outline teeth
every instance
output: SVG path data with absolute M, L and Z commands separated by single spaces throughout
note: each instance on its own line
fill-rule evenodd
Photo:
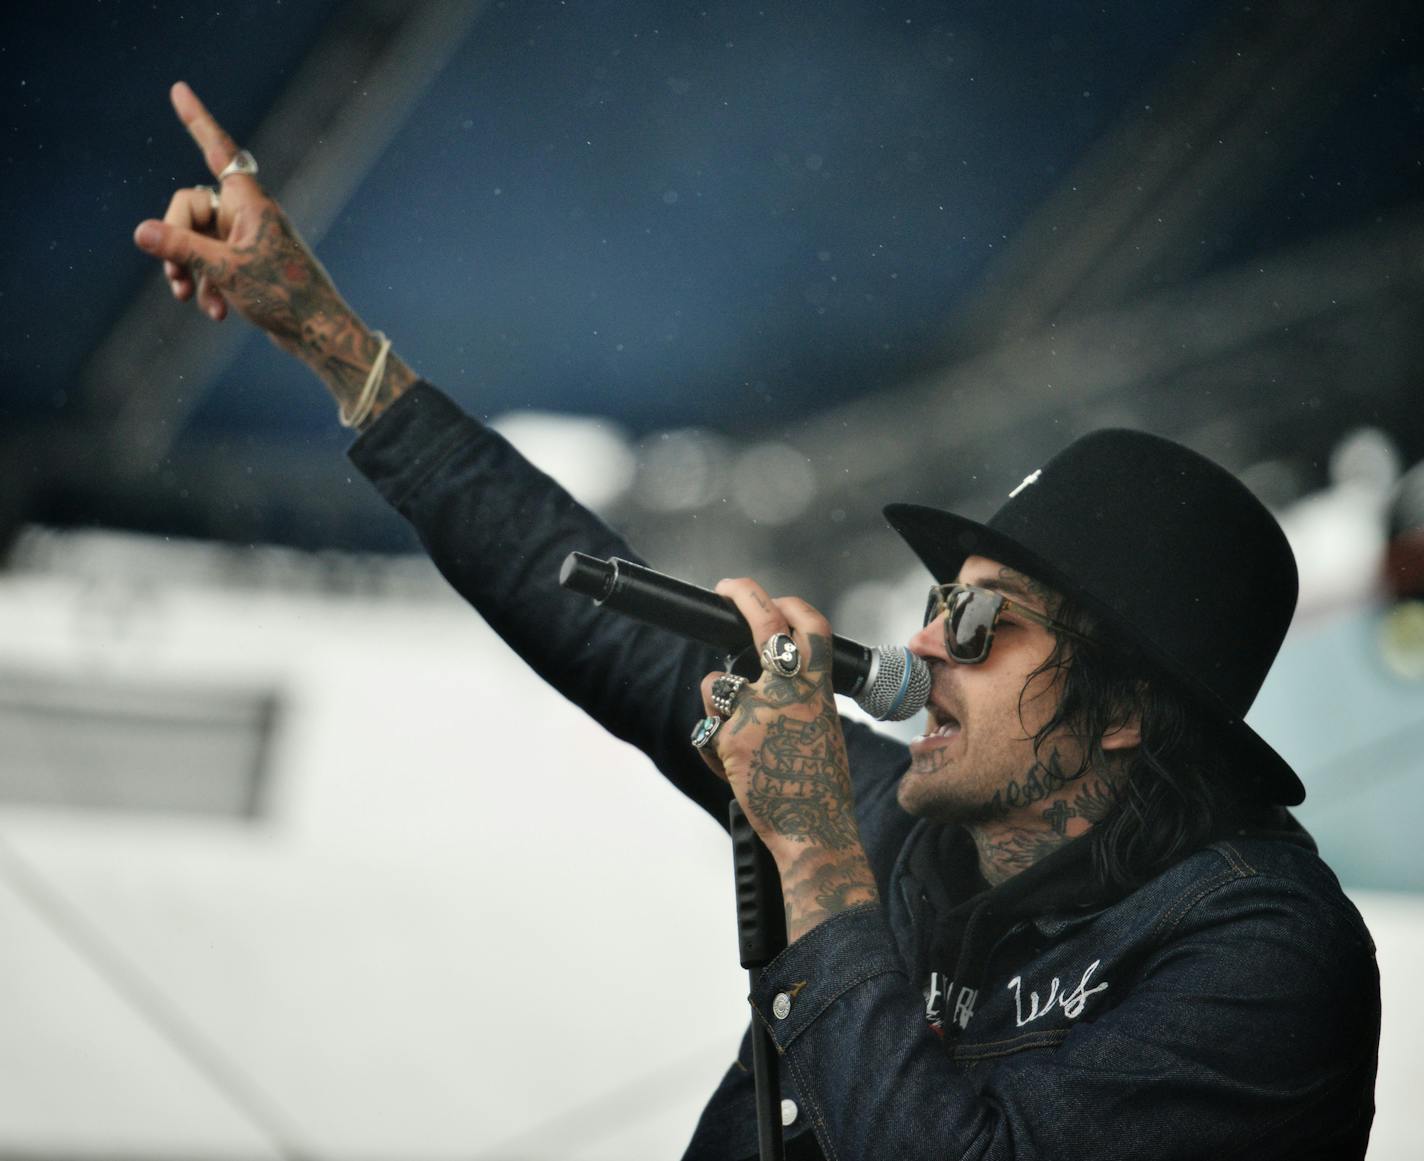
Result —
M 961 727 L 957 720 L 951 719 L 938 727 L 930 733 L 918 735 L 911 742 L 921 742 L 930 738 L 944 738 L 959 734 Z

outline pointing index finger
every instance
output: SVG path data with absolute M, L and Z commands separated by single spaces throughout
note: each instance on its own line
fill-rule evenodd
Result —
M 218 176 L 238 151 L 235 142 L 215 120 L 191 88 L 181 81 L 173 85 L 170 95 L 176 113 L 203 153 L 207 165 L 214 177 Z
M 748 578 L 723 579 L 715 587 L 716 592 L 733 600 L 751 630 L 754 643 L 759 649 L 771 635 L 787 631 L 788 625 L 785 617 L 761 585 Z

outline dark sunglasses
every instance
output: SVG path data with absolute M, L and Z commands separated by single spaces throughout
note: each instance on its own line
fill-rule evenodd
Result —
M 1009 599 L 994 590 L 957 583 L 931 586 L 923 624 L 927 625 L 939 616 L 944 616 L 945 648 L 950 658 L 962 664 L 979 664 L 988 657 L 997 623 L 1005 610 L 1048 629 L 1085 642 L 1090 639 L 1045 615 Z

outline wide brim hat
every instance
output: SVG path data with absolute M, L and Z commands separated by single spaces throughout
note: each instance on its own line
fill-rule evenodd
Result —
M 1200 707 L 1239 769 L 1238 789 L 1252 797 L 1289 806 L 1303 801 L 1305 789 L 1288 763 L 1244 721 L 1292 620 L 1299 590 L 1295 558 L 1278 522 L 1233 474 L 1187 447 L 1141 431 L 1107 428 L 1082 437 L 1022 480 L 995 514 L 983 523 L 940 509 L 911 504 L 890 504 L 883 513 L 939 582 L 953 581 L 969 555 L 983 555 L 1020 571 L 1077 600 L 1119 640 L 1176 683 Z

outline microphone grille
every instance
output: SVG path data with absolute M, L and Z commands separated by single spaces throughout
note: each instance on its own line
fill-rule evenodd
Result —
M 931 686 L 931 676 L 927 663 L 903 645 L 883 645 L 872 650 L 873 663 L 866 687 L 854 700 L 877 720 L 899 721 L 911 717 L 926 705 Z

